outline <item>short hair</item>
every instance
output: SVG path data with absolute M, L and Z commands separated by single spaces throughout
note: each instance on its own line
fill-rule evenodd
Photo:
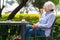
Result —
M 55 4 L 53 2 L 49 1 L 45 2 L 45 3 L 43 7 L 45 8 L 46 7 L 50 9 L 50 10 L 54 10 L 55 8 Z

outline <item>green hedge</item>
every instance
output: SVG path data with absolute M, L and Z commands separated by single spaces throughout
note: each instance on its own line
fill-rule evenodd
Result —
M 18 30 L 20 29 L 16 26 L 12 25 L 0 25 L 0 40 L 1 40 L 1 38 L 5 40 L 4 36 L 5 37 L 9 39 L 11 38 L 8 38 L 12 35 L 13 36 L 14 35 L 18 35 Z M 14 18 L 13 17 L 12 21 L 22 21 L 20 20 L 24 19 L 29 22 L 31 23 L 29 24 L 33 24 L 38 22 L 39 20 L 39 14 L 16 14 Z M 59 40 L 60 38 L 59 39 L 60 35 L 60 26 L 59 28 L 60 24 L 60 16 L 59 15 L 55 17 L 57 17 L 56 23 L 55 21 L 55 25 L 54 29 L 55 27 L 54 32 L 54 38 L 57 40 Z M 0 17 L 0 21 L 6 21 L 7 17 L 8 19 L 9 14 L 3 14 L 1 19 Z

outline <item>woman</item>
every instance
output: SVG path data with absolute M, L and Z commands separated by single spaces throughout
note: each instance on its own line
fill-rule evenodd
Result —
M 37 33 L 37 35 L 41 36 L 45 36 L 48 37 L 50 35 L 51 29 L 41 29 L 42 27 L 49 28 L 51 27 L 55 19 L 54 10 L 55 10 L 55 6 L 53 2 L 49 1 L 47 1 L 44 5 L 43 7 L 45 12 L 43 13 L 38 23 L 37 23 L 33 25 L 27 24 L 25 30 L 26 28 L 25 36 L 25 40 L 29 40 L 29 37 L 32 35 L 34 35 L 34 29 L 36 29 Z

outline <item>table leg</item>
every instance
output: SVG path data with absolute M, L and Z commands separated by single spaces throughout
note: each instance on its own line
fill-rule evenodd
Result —
M 20 28 L 21 26 L 21 34 L 22 40 L 26 39 L 25 38 L 25 25 L 21 25 Z

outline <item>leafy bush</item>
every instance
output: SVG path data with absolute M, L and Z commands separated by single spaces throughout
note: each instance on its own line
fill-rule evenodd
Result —
M 20 20 L 24 19 L 29 22 L 33 24 L 34 23 L 36 23 L 39 19 L 39 14 L 16 14 L 14 18 L 13 17 L 12 21 L 22 21 Z M 9 15 L 10 14 L 3 14 L 1 19 L 0 20 L 1 21 L 6 21 Z

